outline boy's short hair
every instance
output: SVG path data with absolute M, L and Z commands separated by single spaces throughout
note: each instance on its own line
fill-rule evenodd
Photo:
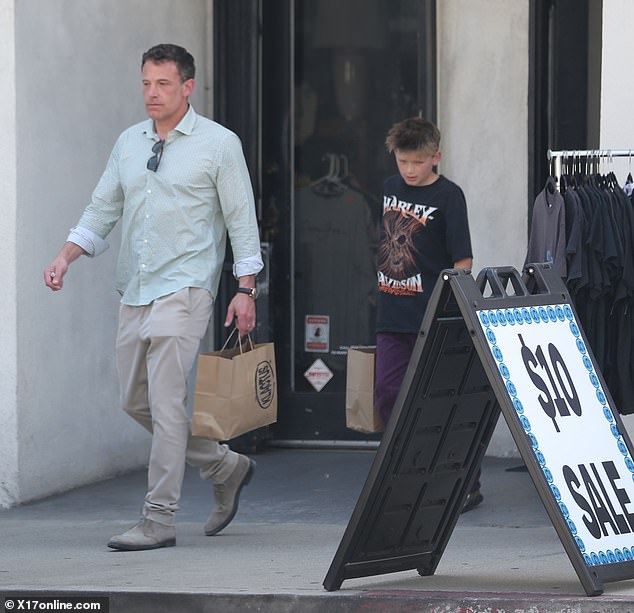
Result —
M 397 123 L 392 126 L 387 135 L 385 143 L 389 154 L 397 150 L 411 151 L 416 150 L 423 150 L 431 154 L 435 154 L 439 148 L 441 135 L 437 127 L 431 122 L 418 117 L 411 117 Z
M 193 56 L 184 48 L 180 46 L 172 44 L 158 44 L 147 50 L 142 56 L 141 69 L 148 60 L 157 63 L 172 61 L 176 63 L 182 82 L 195 78 L 195 65 Z

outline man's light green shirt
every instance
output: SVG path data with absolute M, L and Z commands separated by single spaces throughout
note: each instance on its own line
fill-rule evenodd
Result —
M 95 242 L 102 242 L 121 217 L 122 221 L 122 238 L 117 267 L 116 285 L 124 304 L 135 306 L 149 304 L 155 299 L 186 287 L 206 288 L 215 298 L 224 261 L 226 237 L 228 230 L 234 256 L 234 275 L 239 276 L 257 273 L 261 268 L 260 246 L 252 188 L 240 141 L 235 134 L 217 123 L 199 115 L 190 107 L 180 123 L 168 134 L 157 172 L 148 171 L 146 165 L 157 137 L 150 119 L 129 128 L 120 135 L 114 147 L 104 172 L 81 219 L 69 238 L 86 249 L 81 237 L 83 228 L 94 235 Z

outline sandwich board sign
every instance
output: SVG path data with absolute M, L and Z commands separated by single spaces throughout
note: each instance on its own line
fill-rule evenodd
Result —
M 501 411 L 546 510 L 587 595 L 601 595 L 604 583 L 634 578 L 634 450 L 595 361 L 564 284 L 548 264 L 530 264 L 521 276 L 513 267 L 484 269 L 475 281 L 468 270 L 444 270 L 434 290 L 394 410 L 367 479 L 323 584 L 328 591 L 339 589 L 344 579 L 415 569 L 423 576 L 434 573 L 454 528 Z

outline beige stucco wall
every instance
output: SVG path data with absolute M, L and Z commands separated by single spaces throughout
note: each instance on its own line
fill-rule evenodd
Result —
M 15 29 L 14 0 L 0 0 L 0 92 L 0 116 L 4 118 L 3 136 L 0 140 L 0 187 L 2 214 L 0 226 L 0 259 L 3 271 L 3 288 L 0 292 L 0 420 L 0 506 L 9 504 L 17 499 L 19 494 L 18 486 L 17 385 L 16 274 L 16 219 L 17 201 L 16 170 L 17 166 L 15 116 L 16 110 L 15 73 Z
M 0 240 L 4 284 L 0 303 L 0 507 L 36 498 L 139 466 L 146 460 L 149 438 L 119 411 L 113 348 L 118 305 L 112 282 L 119 234 L 115 231 L 110 251 L 94 261 L 82 259 L 73 266 L 63 291 L 53 295 L 42 286 L 41 271 L 57 251 L 84 207 L 119 131 L 143 117 L 139 80 L 139 60 L 141 52 L 159 40 L 187 45 L 198 60 L 198 88 L 192 102 L 199 109 L 210 112 L 209 14 L 212 0 L 137 0 L 125 3 L 108 0 L 0 0 L 0 112 L 6 123 L 0 143 L 0 189 L 3 212 Z M 485 266 L 522 265 L 526 246 L 527 221 L 528 75 L 529 3 L 503 0 L 439 0 L 438 5 L 438 122 L 443 134 L 441 172 L 462 185 L 468 201 L 475 256 L 474 272 Z M 634 8 L 630 0 L 604 2 L 601 114 L 601 148 L 634 148 L 634 126 L 630 118 L 634 97 L 624 58 L 634 56 L 634 43 L 621 24 L 633 22 Z M 515 446 L 502 419 L 489 448 L 490 455 L 516 455 Z
M 528 3 L 499 0 L 443 0 L 438 3 L 438 103 L 443 155 L 442 172 L 459 183 L 467 196 L 474 251 L 474 271 L 486 266 L 512 265 L 521 268 L 525 254 L 527 226 L 528 110 Z
M 632 120 L 634 105 L 634 83 L 630 76 L 631 59 L 634 58 L 634 40 L 624 25 L 631 23 L 634 18 L 634 3 L 629 0 L 611 0 L 603 3 L 603 22 L 601 76 L 600 148 L 605 149 L 632 149 L 634 155 L 634 124 Z M 619 180 L 624 181 L 628 171 L 634 167 L 634 160 L 627 158 L 614 159 L 609 166 L 615 171 Z
M 474 253 L 474 274 L 489 266 L 513 266 L 521 271 L 527 246 L 528 168 L 528 58 L 529 6 L 527 2 L 509 2 L 505 0 L 442 0 L 437 3 L 438 29 L 438 121 L 442 136 L 442 153 L 441 172 L 461 185 L 466 195 Z M 518 455 L 515 445 L 503 419 L 501 418 L 488 450 L 489 455 Z
M 119 132 L 144 118 L 140 82 L 140 55 L 156 42 L 173 42 L 184 45 L 196 56 L 199 75 L 198 90 L 192 99 L 195 107 L 205 112 L 205 86 L 209 0 L 138 0 L 131 2 L 56 0 L 0 0 L 0 110 L 4 119 L 14 117 L 0 142 L 3 163 L 0 168 L 3 203 L 0 248 L 5 266 L 0 302 L 2 351 L 0 355 L 0 506 L 26 501 L 138 467 L 146 461 L 150 437 L 120 411 L 114 353 L 118 298 L 113 288 L 114 268 L 119 239 L 117 230 L 112 234 L 111 249 L 97 259 L 82 258 L 72 266 L 62 291 L 54 294 L 43 286 L 42 270 L 57 252 L 87 203 Z
M 600 135 L 600 148 L 607 149 L 632 150 L 632 157 L 614 158 L 603 163 L 603 171 L 614 171 L 618 180 L 623 184 L 630 170 L 634 175 L 634 124 L 632 120 L 634 105 L 634 83 L 629 75 L 630 59 L 634 57 L 634 40 L 624 25 L 632 22 L 634 18 L 634 3 L 629 0 L 611 0 L 603 3 L 602 36 Z M 634 415 L 622 416 L 630 438 L 634 437 Z

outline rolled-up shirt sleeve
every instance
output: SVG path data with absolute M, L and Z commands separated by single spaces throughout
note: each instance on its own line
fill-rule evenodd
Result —
M 95 233 L 88 229 L 80 226 L 72 227 L 66 241 L 76 244 L 84 250 L 89 256 L 94 257 L 99 255 L 106 251 L 109 247 L 109 243 Z
M 233 266 L 233 273 L 235 278 L 238 279 L 243 276 L 256 275 L 263 269 L 263 263 L 261 253 L 259 252 L 254 255 L 235 262 Z

